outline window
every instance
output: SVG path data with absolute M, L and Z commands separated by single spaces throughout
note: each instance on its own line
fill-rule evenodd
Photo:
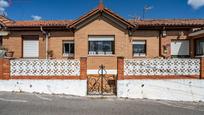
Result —
M 114 54 L 114 36 L 93 36 L 89 37 L 89 55 L 109 55 Z
M 68 57 L 70 57 L 74 56 L 74 41 L 64 41 L 63 44 L 63 56 Z
M 133 56 L 146 56 L 146 41 L 133 41 Z
M 3 42 L 1 35 L 0 38 L 0 48 L 2 46 Z
M 188 54 L 190 54 L 189 47 L 189 40 L 175 40 L 171 41 L 171 56 L 177 58 L 187 58 L 191 55 Z
M 23 57 L 26 58 L 38 58 L 39 56 L 39 36 L 23 36 Z
M 196 54 L 197 56 L 202 55 L 204 55 L 204 39 L 200 39 L 202 40 L 196 40 Z

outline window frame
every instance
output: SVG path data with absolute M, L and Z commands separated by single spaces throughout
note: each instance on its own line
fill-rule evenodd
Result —
M 63 40 L 62 45 L 62 53 L 63 57 L 73 57 L 75 53 L 75 45 L 74 40 Z M 69 53 L 64 53 L 66 52 L 65 49 L 65 44 L 69 44 L 69 50 L 70 50 Z M 73 53 L 71 53 L 71 49 L 70 51 L 71 48 L 71 45 L 70 44 L 73 44 Z
M 4 37 L 0 36 L 0 47 L 4 46 L 3 45 L 3 38 Z
M 133 57 L 146 57 L 147 55 L 147 40 L 133 40 L 132 43 L 132 53 Z M 144 46 L 145 50 L 144 48 L 144 53 L 135 53 L 134 50 L 134 45 L 136 45 L 135 41 L 136 42 L 144 42 Z M 136 55 L 137 54 L 139 55 Z
M 21 43 L 22 47 L 21 49 L 22 51 L 22 55 L 21 53 L 22 57 L 22 58 L 27 59 L 39 59 L 40 55 L 40 38 L 39 40 L 40 36 L 38 35 L 23 35 L 21 36 L 22 40 L 22 45 Z M 31 40 L 36 41 L 37 39 L 38 43 L 38 57 L 35 57 L 31 56 L 33 57 L 28 57 L 24 55 L 24 41 L 26 41 L 27 40 Z
M 172 39 L 171 42 L 172 45 L 172 42 L 187 41 L 188 41 L 188 51 L 189 49 L 188 55 L 173 55 L 171 54 L 172 50 L 172 46 L 170 44 L 170 48 L 171 52 L 170 51 L 171 58 L 190 58 L 190 49 L 191 43 L 189 39 L 178 39 L 180 40 L 176 39 Z
M 195 56 L 200 56 L 204 55 L 204 53 L 202 54 L 198 54 L 197 51 L 198 45 L 198 41 L 202 41 L 204 42 L 204 38 L 199 38 L 201 39 L 196 39 L 195 42 L 195 51 L 194 49 L 195 53 Z M 199 42 L 199 43 L 200 43 L 201 42 Z
M 101 36 L 95 35 L 97 36 L 89 36 L 88 39 L 88 55 L 91 56 L 95 56 L 93 55 L 100 56 L 100 55 L 105 56 L 114 55 L 115 53 L 115 36 L 109 35 L 105 35 Z M 101 51 L 97 50 L 95 51 L 91 51 L 91 42 L 95 42 L 95 45 L 99 44 L 96 42 L 102 42 L 102 49 L 104 48 L 104 44 L 103 42 L 112 42 L 108 45 L 111 45 L 110 50 L 111 51 L 103 51 L 105 50 Z

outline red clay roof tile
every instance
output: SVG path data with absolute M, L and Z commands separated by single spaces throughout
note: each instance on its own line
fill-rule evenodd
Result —
M 135 25 L 140 26 L 204 26 L 204 19 L 159 19 L 157 20 L 129 20 L 129 22 Z M 69 26 L 69 25 L 74 23 L 76 21 L 70 20 L 49 20 L 45 21 L 16 21 L 13 23 L 6 23 L 4 22 L 6 26 L 11 27 L 29 27 L 46 26 Z M 1 23 L 1 19 L 0 21 Z
M 72 20 L 51 20 L 43 21 L 45 20 L 42 20 L 38 21 L 17 21 L 14 23 L 7 24 L 8 27 L 31 27 L 46 26 L 50 26 L 48 27 L 55 26 L 67 26 L 73 22 Z
M 129 20 L 129 22 L 131 22 L 133 24 L 140 26 L 204 26 L 204 19 L 159 19 L 155 20 L 156 19 L 152 20 Z
M 0 16 L 0 24 L 4 25 L 2 26 L 13 27 L 37 27 L 41 26 L 52 27 L 64 26 L 68 27 L 76 23 L 80 20 L 82 20 L 86 17 L 93 13 L 94 12 L 98 10 L 96 9 L 93 10 L 85 15 L 81 17 L 77 20 L 49 20 L 31 21 L 14 21 L 7 18 L 3 16 Z M 204 27 L 204 19 L 152 19 L 148 20 L 130 20 L 126 21 L 134 25 L 139 26 L 153 26 L 151 27 L 158 26 L 195 26 Z M 116 17 L 116 18 L 120 19 L 120 20 L 125 22 L 125 20 L 109 10 L 110 9 L 105 8 L 104 10 L 105 10 Z

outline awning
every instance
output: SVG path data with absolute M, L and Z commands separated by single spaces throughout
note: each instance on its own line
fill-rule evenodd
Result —
M 10 33 L 8 31 L 0 31 L 0 36 L 6 36 Z
M 203 36 L 204 38 L 204 29 L 201 29 L 201 30 L 193 32 L 189 34 L 190 37 Z

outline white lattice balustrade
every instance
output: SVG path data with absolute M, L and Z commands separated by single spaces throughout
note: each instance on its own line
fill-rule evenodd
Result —
M 125 59 L 124 70 L 124 75 L 128 76 L 137 75 L 200 75 L 200 60 L 198 59 L 145 59 L 137 60 L 127 59 L 126 61 Z
M 39 59 L 35 60 L 11 60 L 10 63 L 10 72 L 11 76 L 79 76 L 80 74 L 80 61 L 78 60 L 42 60 Z

